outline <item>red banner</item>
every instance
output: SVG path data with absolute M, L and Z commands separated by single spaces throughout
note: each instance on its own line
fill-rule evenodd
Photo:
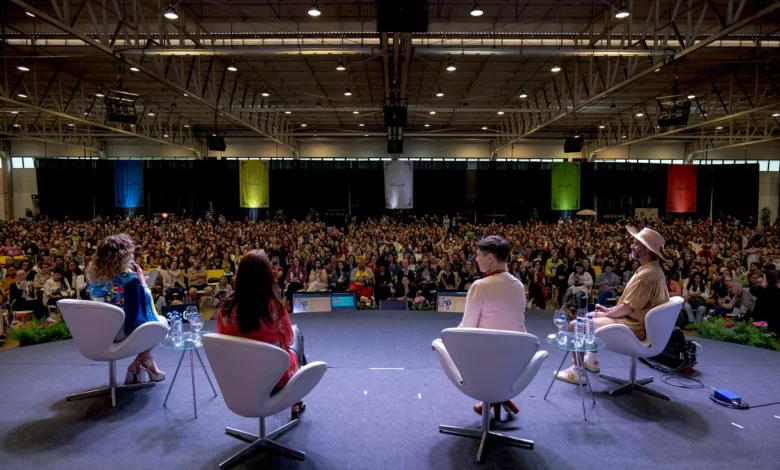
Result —
M 696 211 L 697 187 L 697 165 L 668 165 L 667 184 L 667 212 L 676 213 L 687 213 Z

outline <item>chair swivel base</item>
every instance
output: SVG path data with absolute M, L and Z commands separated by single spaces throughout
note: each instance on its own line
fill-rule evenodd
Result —
M 219 469 L 224 470 L 233 466 L 253 454 L 261 451 L 274 454 L 283 457 L 303 461 L 305 458 L 305 453 L 285 446 L 273 440 L 276 437 L 294 427 L 299 423 L 298 419 L 292 420 L 281 427 L 263 436 L 264 432 L 264 419 L 261 418 L 261 435 L 252 434 L 244 431 L 228 427 L 226 429 L 226 434 L 251 444 L 246 447 L 220 464 Z
M 65 400 L 72 401 L 108 395 L 111 395 L 112 407 L 116 407 L 116 394 L 130 391 L 138 389 L 152 387 L 156 385 L 154 382 L 148 382 L 144 383 L 134 384 L 120 386 L 99 388 L 77 393 L 69 396 Z
M 439 425 L 439 431 L 443 433 L 472 438 L 480 439 L 480 444 L 478 449 L 476 461 L 481 464 L 486 445 L 488 441 L 515 446 L 531 450 L 534 448 L 534 441 L 514 437 L 490 431 L 489 418 L 491 404 L 484 402 L 482 403 L 483 411 L 482 415 L 483 421 L 481 429 L 465 428 L 443 425 Z
M 623 393 L 630 393 L 633 389 L 655 397 L 670 401 L 670 397 L 664 394 L 644 386 L 645 385 L 653 381 L 653 377 L 640 379 L 636 379 L 636 375 L 637 357 L 631 357 L 629 376 L 628 380 L 622 379 L 605 374 L 599 374 L 600 377 L 616 383 L 621 384 L 621 386 L 609 392 L 612 397 Z

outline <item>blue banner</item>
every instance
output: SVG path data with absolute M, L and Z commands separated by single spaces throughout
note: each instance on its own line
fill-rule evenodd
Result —
M 128 208 L 143 207 L 144 203 L 143 184 L 143 162 L 138 160 L 119 160 L 114 162 L 115 192 L 115 205 L 119 208 Z

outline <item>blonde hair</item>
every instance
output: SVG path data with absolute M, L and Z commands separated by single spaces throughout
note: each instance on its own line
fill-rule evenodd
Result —
M 134 244 L 130 236 L 126 234 L 119 234 L 106 237 L 98 246 L 86 270 L 88 278 L 92 281 L 100 283 L 109 281 L 126 269 L 130 267 L 134 257 Z

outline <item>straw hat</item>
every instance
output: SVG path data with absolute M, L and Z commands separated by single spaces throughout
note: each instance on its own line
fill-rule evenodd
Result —
M 638 232 L 633 226 L 626 226 L 626 228 L 631 235 L 659 257 L 662 261 L 666 261 L 662 253 L 662 251 L 665 241 L 661 235 L 655 231 L 646 227 Z

